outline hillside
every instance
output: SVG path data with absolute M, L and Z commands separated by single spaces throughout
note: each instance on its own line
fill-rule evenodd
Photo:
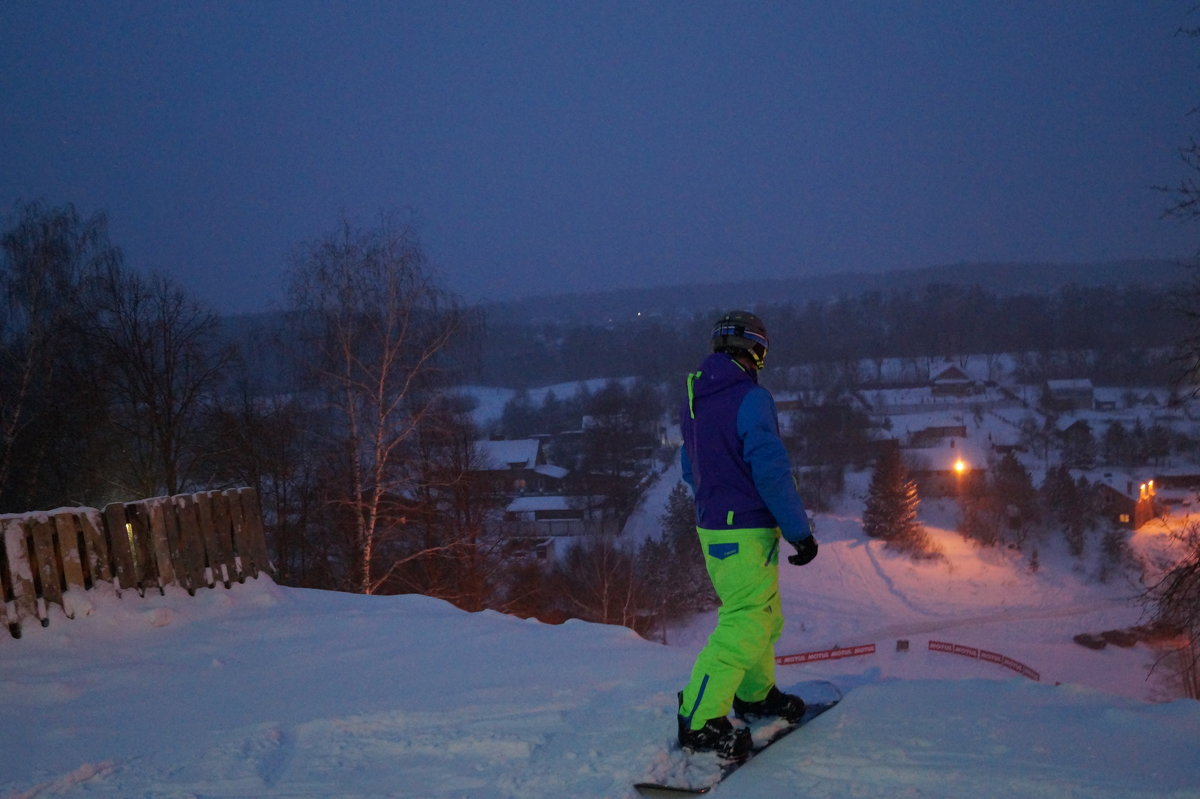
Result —
M 670 633 L 671 646 L 649 642 L 624 629 L 572 622 L 556 627 L 485 612 L 471 615 L 424 597 L 370 597 L 278 587 L 264 580 L 187 596 L 181 590 L 142 599 L 99 590 L 74 598 L 78 619 L 29 630 L 25 638 L 0 643 L 0 796 L 115 796 L 575 797 L 623 799 L 631 783 L 665 767 L 673 726 L 673 700 L 711 618 Z M 779 668 L 779 683 L 814 698 L 829 679 L 847 694 L 842 705 L 732 779 L 719 795 L 845 797 L 1175 797 L 1194 796 L 1200 773 L 1193 745 L 1200 733 L 1200 704 L 1185 700 L 1155 704 L 1169 689 L 1161 674 L 1146 677 L 1156 653 L 1142 645 L 1093 651 L 1071 643 L 1074 632 L 1130 624 L 1138 619 L 1129 584 L 1091 584 L 1053 556 L 1035 576 L 1014 559 L 961 544 L 956 534 L 934 531 L 947 550 L 946 563 L 916 566 L 861 538 L 853 513 L 837 512 L 817 519 L 823 545 L 819 559 L 804 569 L 784 567 L 783 588 L 788 624 L 780 654 L 876 642 L 877 654 Z M 998 664 L 928 650 L 929 639 L 994 650 L 1039 670 L 1037 683 Z M 1139 548 L 1156 547 L 1162 535 L 1155 531 L 1137 535 Z
M 855 272 L 772 279 L 733 279 L 720 283 L 630 287 L 583 294 L 545 295 L 482 305 L 491 320 L 499 323 L 553 321 L 557 323 L 596 323 L 611 319 L 633 319 L 638 313 L 654 315 L 692 314 L 718 308 L 759 306 L 765 302 L 778 304 L 828 300 L 874 291 L 918 291 L 931 284 L 977 286 L 996 295 L 1049 294 L 1065 286 L 1159 286 L 1180 283 L 1189 277 L 1188 270 L 1175 261 L 1144 260 L 1095 263 L 961 263 L 883 272 Z

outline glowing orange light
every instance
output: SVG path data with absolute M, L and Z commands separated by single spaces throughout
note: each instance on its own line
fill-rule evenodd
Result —
M 960 458 L 955 461 L 955 462 L 953 467 L 956 473 L 962 475 L 966 470 L 966 463 Z

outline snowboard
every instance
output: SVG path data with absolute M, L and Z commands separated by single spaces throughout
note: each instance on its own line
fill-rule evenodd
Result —
M 655 781 L 638 782 L 633 786 L 640 795 L 650 797 L 670 797 L 693 796 L 707 794 L 717 785 L 773 745 L 837 705 L 841 698 L 840 692 L 831 683 L 822 683 L 830 688 L 833 697 L 821 700 L 806 701 L 806 712 L 799 722 L 791 723 L 778 719 L 758 721 L 750 726 L 754 745 L 745 759 L 736 761 L 723 760 L 713 753 L 686 753 L 675 743 L 667 760 L 674 761 L 654 771 L 669 772 Z

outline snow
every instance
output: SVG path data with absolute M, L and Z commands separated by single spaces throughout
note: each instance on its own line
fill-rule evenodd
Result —
M 644 640 L 626 629 L 574 621 L 555 627 L 489 612 L 471 614 L 421 596 L 373 597 L 282 587 L 262 578 L 189 596 L 181 588 L 142 598 L 105 587 L 64 595 L 74 621 L 52 606 L 50 627 L 27 625 L 22 639 L 0 642 L 0 797 L 461 797 L 626 799 L 633 783 L 672 768 L 675 698 L 716 618 L 706 613 L 668 631 L 669 646 Z M 1094 651 L 1075 644 L 1072 637 L 1144 623 L 1135 573 L 1097 582 L 1098 552 L 1080 563 L 1052 541 L 1042 543 L 1038 572 L 1015 550 L 976 548 L 954 532 L 955 508 L 949 501 L 924 501 L 921 516 L 946 558 L 917 564 L 862 536 L 860 515 L 868 474 L 851 473 L 842 503 L 816 519 L 821 554 L 806 568 L 781 567 L 781 596 L 787 626 L 776 650 L 781 656 L 874 644 L 874 654 L 778 667 L 780 686 L 819 700 L 829 681 L 846 694 L 841 704 L 731 777 L 715 795 L 742 797 L 998 797 L 1200 797 L 1200 702 L 1180 700 L 1165 668 L 1151 669 L 1162 653 L 1143 644 Z M 630 546 L 658 533 L 663 507 L 680 474 L 674 463 L 659 476 L 623 533 Z M 1167 527 L 1155 521 L 1132 538 L 1143 561 L 1161 568 L 1172 557 Z M 931 650 L 931 641 L 995 653 L 1039 673 L 1035 681 L 1000 663 Z M 1000 414 L 988 413 L 993 431 L 1004 429 Z M 489 413 L 503 406 L 494 394 Z
M 674 729 L 674 698 L 713 619 L 708 615 L 671 634 L 671 646 L 649 642 L 622 628 L 572 622 L 556 627 L 488 612 L 469 614 L 425 596 L 373 597 L 281 587 L 262 577 L 231 588 L 118 598 L 107 586 L 73 597 L 74 622 L 55 613 L 49 628 L 30 627 L 23 638 L 0 644 L 0 797 L 169 796 L 625 797 L 662 762 Z M 943 563 L 916 565 L 863 539 L 852 516 L 818 516 L 821 554 L 812 565 L 782 570 L 786 628 L 779 654 L 876 642 L 876 655 L 779 668 L 779 683 L 811 697 L 827 679 L 847 694 L 841 705 L 731 778 L 719 794 L 746 797 L 961 797 L 1198 797 L 1200 702 L 1166 701 L 1163 678 L 1146 676 L 1155 653 L 1143 646 L 1092 651 L 1071 643 L 1072 634 L 1137 622 L 1127 585 L 1099 585 L 1051 564 L 1033 576 L 1005 553 L 978 551 L 954 535 L 937 534 L 948 553 Z M 931 639 L 1000 652 L 1041 672 L 1039 683 L 992 663 L 927 650 Z M 1162 545 L 1163 535 L 1151 532 L 1148 545 Z

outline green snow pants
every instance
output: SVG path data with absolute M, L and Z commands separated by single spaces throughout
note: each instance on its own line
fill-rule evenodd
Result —
M 708 572 L 720 601 L 717 624 L 697 658 L 688 684 L 683 693 L 680 714 L 688 723 L 690 729 L 699 729 L 707 720 L 729 714 L 735 696 L 750 702 L 763 700 L 775 682 L 774 645 L 782 632 L 783 620 L 779 603 L 778 563 L 780 534 L 777 528 L 756 528 L 716 531 L 697 528 Z

